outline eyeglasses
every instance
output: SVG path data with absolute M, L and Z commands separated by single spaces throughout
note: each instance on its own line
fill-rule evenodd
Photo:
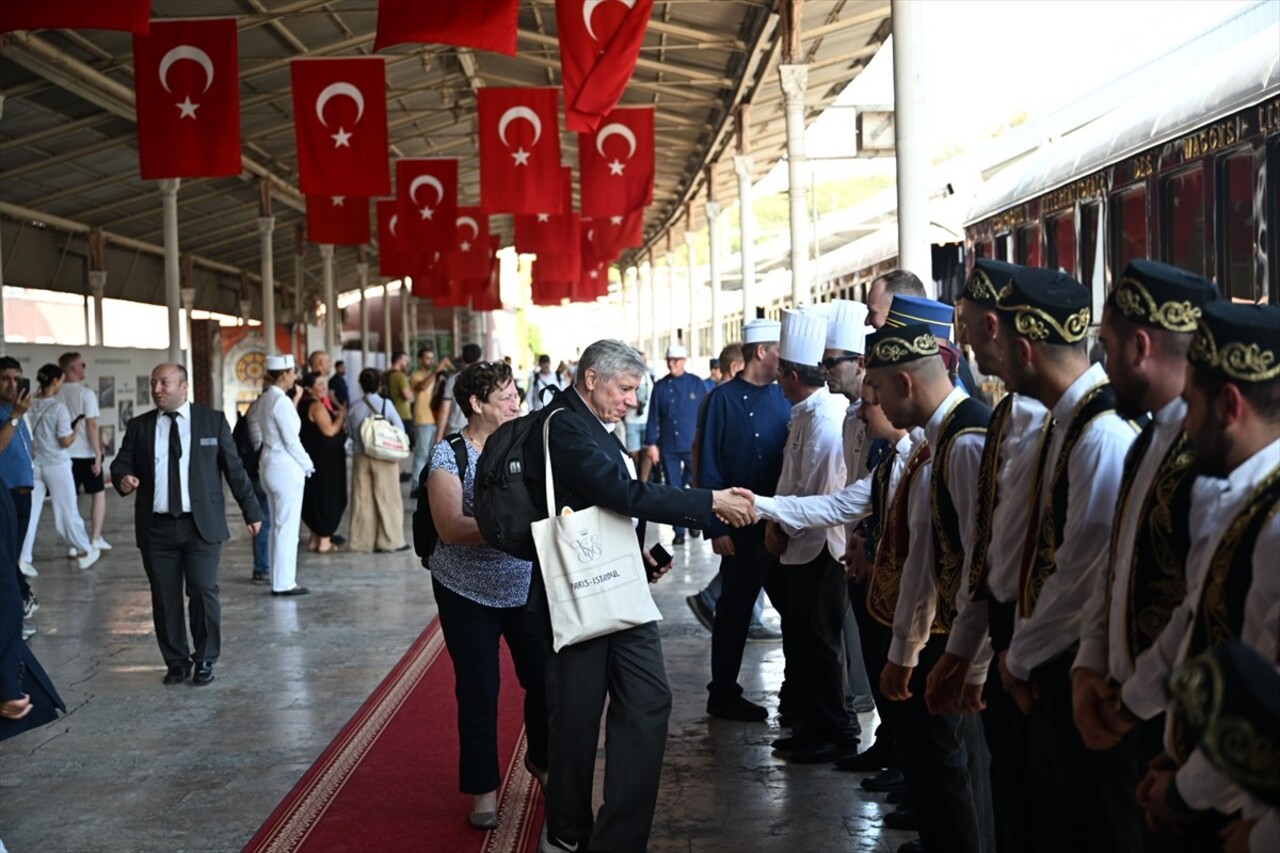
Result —
M 856 355 L 844 355 L 846 356 L 826 357 L 819 362 L 819 366 L 828 370 L 832 370 L 842 363 L 857 361 L 862 356 Z

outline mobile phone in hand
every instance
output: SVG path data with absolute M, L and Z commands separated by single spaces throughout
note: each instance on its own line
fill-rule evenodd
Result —
M 657 568 L 663 568 L 672 563 L 672 556 L 659 542 L 651 548 L 650 553 L 656 564 Z
M 72 421 L 71 425 L 73 429 L 85 418 L 85 414 L 80 414 L 75 417 Z
M 23 377 L 18 380 L 18 386 L 19 394 L 30 394 L 30 378 Z

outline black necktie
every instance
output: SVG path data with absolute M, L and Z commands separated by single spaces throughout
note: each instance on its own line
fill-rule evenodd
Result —
M 180 467 L 182 454 L 181 441 L 177 422 L 178 412 L 164 412 L 165 416 L 170 419 L 169 436 L 168 487 L 169 509 L 169 514 L 176 518 L 183 513 L 181 489 Z

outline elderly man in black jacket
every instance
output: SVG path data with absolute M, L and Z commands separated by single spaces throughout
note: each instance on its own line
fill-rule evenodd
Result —
M 550 757 L 546 834 L 542 851 L 611 851 L 629 853 L 646 849 L 655 808 L 671 705 L 657 623 L 650 623 L 551 651 L 548 631 L 547 683 Z M 588 347 L 581 356 L 574 385 L 546 406 L 547 412 L 559 412 L 550 422 L 549 446 L 558 506 L 577 510 L 595 506 L 637 519 L 638 547 L 643 547 L 646 521 L 706 528 L 718 516 L 737 526 L 751 521 L 749 503 L 728 491 L 690 490 L 637 480 L 632 462 L 612 429 L 636 403 L 636 390 L 646 369 L 641 354 L 618 340 L 600 340 Z M 592 812 L 592 787 L 601 713 L 606 695 L 610 698 L 606 726 L 609 751 L 603 805 L 597 817 Z M 542 430 L 535 430 L 525 448 L 525 469 L 533 496 L 545 495 Z M 529 606 L 544 629 L 548 626 L 546 595 L 539 569 L 535 566 Z M 671 566 L 658 566 L 645 549 L 653 581 Z

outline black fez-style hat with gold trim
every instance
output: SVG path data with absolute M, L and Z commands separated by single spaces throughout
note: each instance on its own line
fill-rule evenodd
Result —
M 1033 342 L 1065 345 L 1079 343 L 1085 339 L 1091 320 L 1090 295 L 1088 290 L 1063 272 L 1040 268 L 1018 267 L 997 294 L 996 309 L 1003 321 L 1008 322 L 1018 334 Z
M 1025 268 L 1015 264 L 991 259 L 977 259 L 974 268 L 967 279 L 961 297 L 993 310 L 997 307 L 998 295 L 1002 288 L 1011 281 L 1015 273 Z
M 1203 304 L 1217 299 L 1218 290 L 1209 280 L 1174 266 L 1148 260 L 1133 260 L 1127 266 L 1108 297 L 1107 306 L 1131 322 L 1176 333 L 1195 333 Z
M 1236 304 L 1226 300 L 1217 300 L 1205 304 L 1187 358 L 1194 367 L 1219 372 L 1233 382 L 1252 383 L 1270 382 L 1280 377 L 1280 306 Z
M 932 327 L 925 324 L 914 324 L 893 328 L 886 326 L 866 338 L 866 369 L 897 366 L 928 357 L 940 357 L 940 348 Z
M 1169 679 L 1170 712 L 1188 747 L 1199 747 L 1211 764 L 1233 782 L 1259 800 L 1273 807 L 1280 807 L 1280 677 L 1274 664 L 1253 649 L 1237 640 L 1231 640 L 1186 661 Z

